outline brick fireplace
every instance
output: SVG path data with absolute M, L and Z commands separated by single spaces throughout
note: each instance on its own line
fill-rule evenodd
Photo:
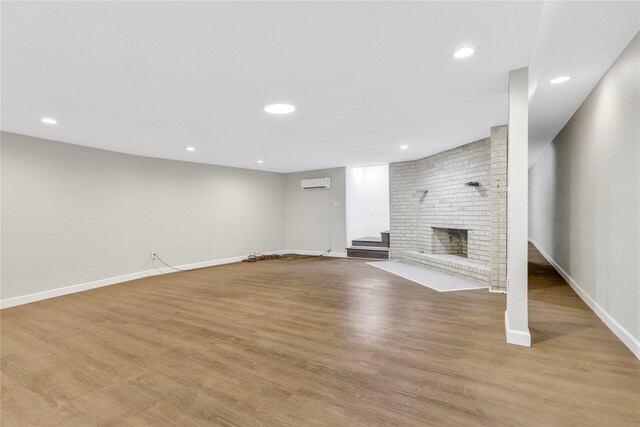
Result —
M 441 270 L 488 284 L 495 290 L 503 290 L 506 286 L 506 230 L 501 226 L 506 225 L 506 126 L 491 128 L 491 136 L 445 152 L 417 160 L 390 164 L 391 254 L 391 258 Z

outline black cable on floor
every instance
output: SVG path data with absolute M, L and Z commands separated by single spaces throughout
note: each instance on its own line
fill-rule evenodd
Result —
M 180 269 L 172 266 L 163 261 L 156 253 L 155 258 L 156 258 L 163 264 L 168 267 L 177 271 L 187 271 L 189 270 Z
M 255 262 L 265 260 L 273 260 L 275 259 L 287 261 L 292 261 L 300 259 L 312 258 L 317 256 L 311 255 L 305 255 L 295 254 L 291 253 L 292 254 L 278 254 L 256 255 L 251 255 L 246 259 L 242 260 L 242 262 Z M 321 257 L 330 252 L 332 250 L 330 249 L 319 255 Z

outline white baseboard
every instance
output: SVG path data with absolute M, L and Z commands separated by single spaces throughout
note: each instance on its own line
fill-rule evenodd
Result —
M 0 309 L 8 308 L 29 303 L 75 293 L 143 278 L 157 275 L 170 273 L 176 271 L 168 267 L 163 267 L 155 269 L 142 271 L 114 277 L 48 290 L 16 297 L 0 300 Z M 190 270 L 243 261 L 247 256 L 238 256 L 229 258 L 213 260 L 176 266 L 176 268 L 183 270 Z
M 168 267 L 164 267 L 155 269 L 142 271 L 109 278 L 68 286 L 58 288 L 30 294 L 0 300 L 0 309 L 8 308 L 29 303 L 75 293 L 134 280 L 157 275 L 171 273 L 176 271 Z M 215 266 L 239 262 L 248 257 L 248 255 L 227 258 L 180 265 L 175 267 L 184 270 L 190 270 Z M 303 255 L 321 255 L 324 251 L 285 250 L 265 251 L 264 253 L 271 253 L 279 254 L 290 253 L 295 253 Z M 335 252 L 331 252 L 323 256 L 334 257 L 346 257 L 346 253 Z
M 39 292 L 0 300 L 0 308 L 3 309 L 56 297 L 106 286 L 142 278 L 150 276 L 154 274 L 162 274 L 161 272 L 155 273 L 155 271 L 144 271 L 93 281 Z
M 506 339 L 508 343 L 527 347 L 531 347 L 531 336 L 528 330 L 525 331 L 521 330 L 511 329 L 509 323 L 508 313 L 505 309 L 505 323 Z
M 533 240 L 529 240 L 543 256 L 565 280 L 575 292 L 596 314 L 605 324 L 631 351 L 640 360 L 640 341 L 634 337 L 594 300 L 579 286 L 563 268 L 559 266 L 545 250 Z

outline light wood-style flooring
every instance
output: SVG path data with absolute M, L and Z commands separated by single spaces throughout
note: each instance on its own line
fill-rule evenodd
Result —
M 640 363 L 586 306 L 532 247 L 530 251 L 530 323 L 534 346 L 526 348 L 505 344 L 504 331 L 505 296 L 482 290 L 439 293 L 354 260 L 321 258 L 236 264 L 148 278 L 3 310 L 1 316 L 1 423 L 3 427 L 23 426 L 367 426 L 372 425 L 459 426 L 474 425 L 497 426 L 640 426 Z

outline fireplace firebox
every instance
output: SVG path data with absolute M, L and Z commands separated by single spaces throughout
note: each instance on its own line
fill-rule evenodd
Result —
M 454 255 L 467 258 L 468 256 L 468 230 L 464 229 L 446 228 L 439 228 L 433 227 L 433 236 L 432 253 L 437 254 L 441 254 Z

